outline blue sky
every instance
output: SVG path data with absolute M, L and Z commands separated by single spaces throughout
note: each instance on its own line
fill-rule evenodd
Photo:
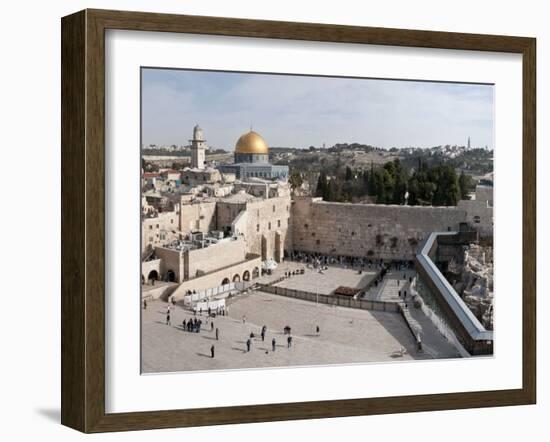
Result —
M 144 144 L 186 144 L 191 135 L 193 126 L 198 123 L 204 130 L 208 146 L 232 150 L 238 137 L 252 127 L 264 137 L 270 146 L 307 147 L 311 145 L 319 147 L 324 143 L 329 147 L 336 143 L 357 142 L 386 148 L 415 146 L 422 147 L 450 144 L 465 145 L 469 135 L 474 146 L 493 148 L 493 112 L 494 86 L 486 85 L 302 76 L 156 69 L 142 69 L 142 140 Z

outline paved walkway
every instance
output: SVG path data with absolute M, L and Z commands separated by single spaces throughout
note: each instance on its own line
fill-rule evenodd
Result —
M 357 288 L 363 288 L 376 276 L 376 272 L 372 271 L 363 271 L 360 275 L 357 269 L 346 268 L 339 266 L 328 266 L 327 269 L 320 272 L 312 268 L 307 268 L 305 264 L 300 264 L 299 267 L 305 269 L 304 275 L 295 275 L 288 278 L 275 285 L 281 287 L 321 294 L 332 294 L 337 287 L 342 286 Z M 284 275 L 284 270 L 281 274 Z
M 207 317 L 202 316 L 204 332 L 198 333 L 188 333 L 181 328 L 181 320 L 191 318 L 192 314 L 178 306 L 172 309 L 170 326 L 165 324 L 167 304 L 161 301 L 151 301 L 142 315 L 142 371 L 148 373 L 156 372 L 289 366 L 319 365 L 392 361 L 456 356 L 437 347 L 434 352 L 417 353 L 412 336 L 400 315 L 393 313 L 375 312 L 323 305 L 260 292 L 253 292 L 230 300 L 228 316 L 213 318 L 214 326 L 220 329 L 220 341 L 215 341 L 215 334 L 205 322 Z M 289 350 L 283 328 L 286 324 L 292 328 L 293 344 Z M 256 334 L 250 352 L 246 352 L 246 341 L 252 331 Z M 259 336 L 262 324 L 268 327 L 267 339 L 263 343 Z M 215 359 L 210 358 L 210 346 L 215 344 Z M 274 353 L 271 348 L 272 337 L 276 339 L 277 345 Z M 400 347 L 406 348 L 407 353 L 400 357 Z M 319 336 L 314 329 L 318 324 L 321 330 Z
M 386 274 L 382 282 L 376 287 L 372 286 L 364 296 L 364 299 L 384 301 L 395 302 L 402 302 L 404 298 L 399 296 L 399 292 L 407 291 L 408 299 L 411 299 L 410 294 L 411 293 L 410 288 L 409 278 L 414 276 L 415 272 L 411 270 L 407 270 L 405 271 L 391 271 Z

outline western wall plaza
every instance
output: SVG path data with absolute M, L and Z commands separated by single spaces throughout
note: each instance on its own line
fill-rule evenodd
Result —
M 453 205 L 382 204 L 375 201 L 353 202 L 326 201 L 305 179 L 295 180 L 299 173 L 274 160 L 266 139 L 251 129 L 234 141 L 235 149 L 225 162 L 212 160 L 203 128 L 194 126 L 185 163 L 170 165 L 144 156 L 141 178 L 141 275 L 142 373 L 383 362 L 492 356 L 493 350 L 493 264 L 492 259 L 493 203 L 492 183 L 476 183 L 468 199 L 460 199 Z

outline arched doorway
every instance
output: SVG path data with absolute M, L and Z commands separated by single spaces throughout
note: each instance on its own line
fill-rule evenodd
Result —
M 242 281 L 249 281 L 250 279 L 250 273 L 247 269 L 246 271 L 244 271 L 242 279 L 244 280 Z
M 230 282 L 229 278 L 224 278 L 222 282 L 222 285 L 226 285 L 230 283 Z
M 240 278 L 241 279 L 239 274 L 235 274 L 233 278 L 233 282 L 240 282 Z
M 156 281 L 159 279 L 159 275 L 157 271 L 155 270 L 151 270 L 147 278 L 148 281 Z
M 260 276 L 260 272 L 259 267 L 255 267 L 253 270 L 252 277 L 254 278 L 258 278 Z
M 167 276 L 166 276 L 168 281 L 171 282 L 175 282 L 176 278 L 175 272 L 172 270 L 168 270 L 167 272 Z

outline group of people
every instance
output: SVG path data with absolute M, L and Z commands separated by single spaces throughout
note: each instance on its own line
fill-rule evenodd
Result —
M 337 256 L 332 256 L 315 253 L 300 252 L 296 251 L 289 254 L 289 259 L 293 261 L 311 264 L 314 268 L 327 266 L 328 265 L 342 265 L 342 266 L 355 268 L 356 267 L 374 269 L 383 265 L 383 260 L 374 260 L 369 258 L 363 257 L 345 256 L 341 255 Z
M 189 332 L 200 333 L 202 325 L 202 320 L 195 317 L 191 318 L 187 321 L 183 318 L 182 325 L 183 330 L 185 330 Z M 211 328 L 213 328 L 213 322 L 211 322 Z
M 194 317 L 188 319 L 184 318 L 182 322 L 182 327 L 184 331 L 195 333 L 200 333 L 202 329 L 203 325 L 202 319 L 196 317 L 196 309 L 194 312 Z M 210 331 L 214 332 L 216 341 L 220 340 L 220 330 L 214 326 L 214 322 L 211 318 L 213 316 L 213 311 L 209 308 L 205 322 L 206 326 L 210 325 Z M 291 328 L 288 324 L 283 327 L 283 334 L 286 335 L 287 349 L 292 348 L 293 342 L 293 338 L 291 334 Z M 251 352 L 253 341 L 257 336 L 252 331 L 246 341 L 246 352 Z M 170 302 L 166 309 L 166 325 L 171 325 L 171 314 L 174 307 Z M 265 341 L 267 334 L 267 326 L 264 325 L 261 327 L 260 336 L 263 343 Z M 272 352 L 276 352 L 277 342 L 276 337 L 272 337 L 271 344 Z M 215 358 L 215 346 L 213 343 L 210 348 L 210 354 L 211 358 Z M 316 324 L 316 334 L 320 335 L 320 327 Z M 243 324 L 246 324 L 246 316 L 243 315 L 242 320 Z M 143 306 L 145 309 L 148 305 L 144 299 Z M 199 311 L 202 316 L 202 308 Z
M 315 268 L 321 267 L 322 268 L 328 265 L 339 265 L 347 267 L 356 268 L 363 270 L 367 269 L 372 270 L 379 270 L 384 268 L 388 268 L 394 270 L 406 270 L 412 267 L 412 261 L 400 260 L 392 261 L 389 263 L 382 259 L 376 259 L 365 257 L 343 256 L 345 255 L 333 256 L 325 255 L 317 253 L 312 253 L 295 251 L 290 253 L 288 259 L 293 261 L 310 264 Z
M 224 306 L 218 306 L 214 309 L 212 309 L 209 305 L 206 311 L 208 317 L 214 317 L 219 315 L 222 316 L 226 316 L 227 313 L 228 315 L 228 307 Z M 202 316 L 203 311 L 202 307 L 197 308 L 197 306 L 193 306 L 193 312 L 194 316 L 196 316 L 198 311 L 198 315 Z
M 305 271 L 302 267 L 302 269 L 298 269 L 293 271 L 285 271 L 285 278 L 289 278 L 292 276 L 298 275 L 302 275 L 306 272 Z

